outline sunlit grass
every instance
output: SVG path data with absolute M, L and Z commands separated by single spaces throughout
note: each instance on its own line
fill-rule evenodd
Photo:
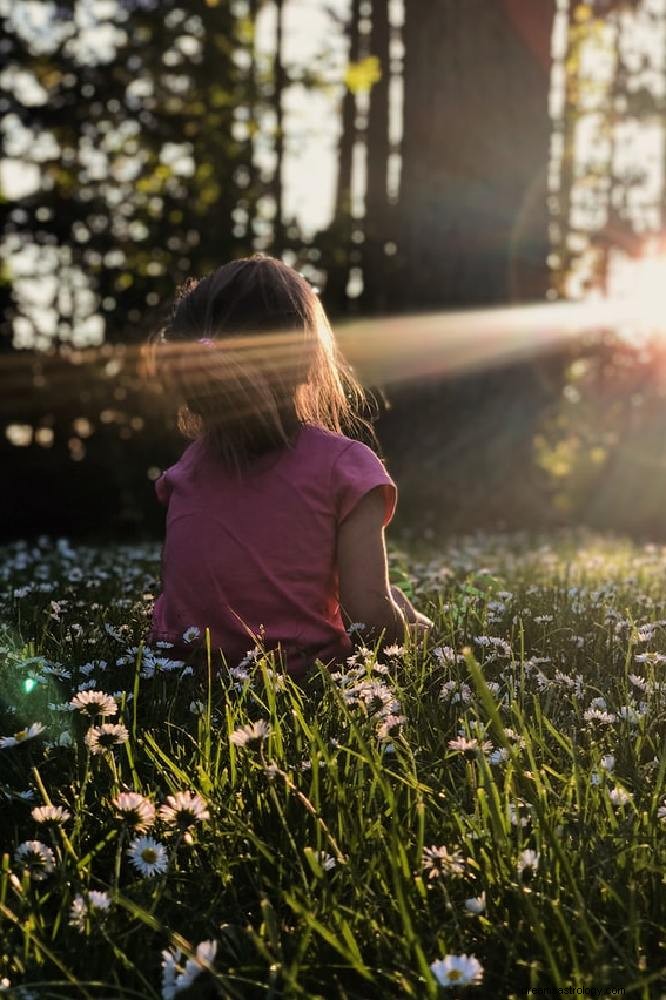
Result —
M 168 659 L 169 650 L 141 646 L 159 572 L 158 547 L 72 548 L 65 542 L 6 547 L 1 555 L 4 584 L 0 679 L 0 736 L 12 738 L 0 752 L 2 802 L 0 900 L 3 945 L 0 974 L 23 997 L 435 997 L 439 988 L 430 966 L 446 956 L 475 956 L 484 972 L 478 995 L 523 997 L 528 986 L 624 988 L 638 997 L 652 997 L 663 974 L 665 785 L 666 549 L 568 534 L 556 540 L 478 536 L 455 540 L 440 554 L 390 553 L 391 576 L 437 624 L 426 650 L 362 651 L 333 677 L 322 671 L 301 688 L 280 674 L 273 656 L 256 658 L 241 671 L 192 673 Z M 67 705 L 78 688 L 107 693 L 105 716 L 93 720 Z M 99 753 L 88 731 L 103 724 L 125 726 L 128 738 Z M 121 791 L 139 793 L 143 819 L 113 806 Z M 70 813 L 64 822 L 38 823 L 31 811 L 46 804 Z M 137 864 L 127 855 L 131 841 L 152 837 L 156 843 Z M 38 840 L 49 852 L 16 858 L 18 846 Z M 179 823 L 173 802 L 194 802 Z

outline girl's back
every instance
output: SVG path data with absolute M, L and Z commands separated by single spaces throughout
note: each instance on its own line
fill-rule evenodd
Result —
M 239 662 L 260 638 L 266 649 L 281 647 L 289 673 L 300 674 L 318 657 L 325 662 L 348 657 L 353 649 L 341 618 L 335 554 L 338 527 L 364 494 L 381 486 L 385 497 L 384 527 L 393 518 L 398 490 L 379 458 L 367 445 L 321 427 L 302 424 L 289 445 L 255 458 L 242 477 L 230 474 L 200 438 L 191 444 L 178 463 L 167 470 L 156 483 L 158 499 L 168 507 L 162 574 L 163 591 L 155 606 L 151 639 L 173 642 L 177 652 L 183 648 L 183 635 L 189 627 L 210 628 L 212 649 L 221 648 L 230 667 Z

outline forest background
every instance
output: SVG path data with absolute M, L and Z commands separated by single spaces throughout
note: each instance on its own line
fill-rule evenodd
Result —
M 665 537 L 664 354 L 657 303 L 641 339 L 600 318 L 573 327 L 565 305 L 605 293 L 614 251 L 643 260 L 647 238 L 660 247 L 666 201 L 662 155 L 648 223 L 629 210 L 652 168 L 636 142 L 634 160 L 620 169 L 614 159 L 584 165 L 580 124 L 592 107 L 604 143 L 618 136 L 620 127 L 657 127 L 664 152 L 665 62 L 656 63 L 648 84 L 639 28 L 666 33 L 666 5 L 660 0 L 583 4 L 549 0 L 90 0 L 0 0 L 5 26 L 2 42 L 2 252 L 0 364 L 0 531 L 6 539 L 44 533 L 131 539 L 160 534 L 164 515 L 154 498 L 153 481 L 184 447 L 156 387 L 141 377 L 139 346 L 164 322 L 177 285 L 228 260 L 260 250 L 284 258 L 317 286 L 345 351 L 374 398 L 383 456 L 400 489 L 396 533 L 427 540 L 450 532 L 581 524 L 655 538 Z M 580 187 L 603 193 L 605 211 L 580 222 Z M 588 254 L 597 264 L 579 279 Z

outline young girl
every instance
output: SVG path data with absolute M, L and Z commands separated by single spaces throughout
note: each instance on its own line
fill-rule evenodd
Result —
M 301 676 L 318 658 L 325 663 L 343 662 L 354 650 L 342 617 L 365 626 L 358 639 L 371 643 L 383 633 L 384 644 L 403 643 L 407 625 L 420 637 L 432 623 L 389 583 L 384 534 L 396 507 L 397 487 L 373 449 L 344 434 L 342 427 L 373 429 L 358 415 L 364 392 L 340 354 L 323 308 L 308 281 L 281 261 L 259 254 L 224 265 L 197 283 L 189 282 L 176 302 L 172 318 L 153 349 L 153 369 L 178 404 L 178 429 L 192 441 L 178 462 L 166 470 L 155 484 L 158 500 L 169 508 L 162 562 L 162 592 L 155 605 L 149 640 L 174 643 L 174 657 L 192 651 L 191 638 L 210 629 L 211 651 L 220 650 L 228 666 L 235 666 L 253 648 L 274 649 L 291 675 Z

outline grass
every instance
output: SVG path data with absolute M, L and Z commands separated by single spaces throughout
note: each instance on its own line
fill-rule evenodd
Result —
M 245 998 L 524 997 L 530 988 L 593 989 L 604 995 L 661 996 L 664 979 L 666 784 L 666 549 L 578 534 L 553 538 L 482 536 L 455 539 L 439 554 L 390 551 L 391 576 L 436 623 L 426 649 L 364 650 L 332 676 L 322 669 L 301 688 L 281 673 L 273 655 L 251 657 L 245 670 L 194 673 L 168 659 L 168 649 L 146 649 L 143 642 L 159 571 L 158 547 L 75 548 L 46 538 L 0 550 L 2 619 L 0 639 L 0 735 L 11 736 L 39 721 L 46 729 L 0 748 L 0 980 L 9 997 L 169 1000 L 171 996 Z M 81 687 L 113 695 L 119 743 L 97 754 L 88 730 L 100 722 L 67 705 Z M 471 964 L 440 985 L 430 966 L 446 956 L 475 956 L 477 985 L 465 985 Z M 112 805 L 121 791 L 140 793 L 148 828 L 138 831 Z M 154 837 L 153 860 L 166 870 L 143 875 L 127 854 L 137 837 Z M 62 822 L 36 822 L 34 808 L 59 805 L 70 815 Z M 169 810 L 167 797 L 185 790 L 197 794 L 183 809 Z

